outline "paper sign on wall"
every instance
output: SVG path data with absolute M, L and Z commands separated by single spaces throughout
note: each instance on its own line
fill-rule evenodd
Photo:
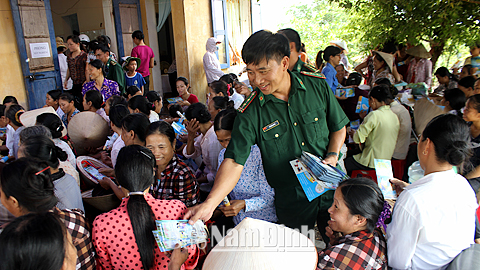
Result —
M 28 44 L 30 45 L 31 59 L 40 58 L 50 57 L 51 55 L 49 45 L 46 41 L 45 43 L 32 43 Z

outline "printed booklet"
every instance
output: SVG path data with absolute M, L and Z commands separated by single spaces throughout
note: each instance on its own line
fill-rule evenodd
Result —
M 188 246 L 202 243 L 207 242 L 208 236 L 206 228 L 203 222 L 199 220 L 193 225 L 188 224 L 188 220 L 156 220 L 156 224 L 157 230 L 153 231 L 154 236 L 156 240 L 158 246 L 161 252 L 170 251 L 174 249 L 177 242 L 182 248 Z

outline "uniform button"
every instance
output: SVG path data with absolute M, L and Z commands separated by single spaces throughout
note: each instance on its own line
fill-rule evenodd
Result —
M 295 121 L 294 126 L 297 126 L 297 123 Z
M 278 139 L 279 135 L 280 134 L 275 134 L 275 138 L 276 136 Z
M 288 103 L 288 106 L 290 106 L 290 103 Z
M 318 121 L 318 118 L 313 119 L 316 121 Z
M 303 146 L 306 144 L 303 142 L 300 144 Z

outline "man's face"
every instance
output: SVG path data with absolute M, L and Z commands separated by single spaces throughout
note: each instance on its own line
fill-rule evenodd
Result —
M 252 63 L 247 65 L 247 72 L 249 80 L 254 85 L 260 89 L 264 95 L 273 94 L 278 91 L 282 83 L 285 78 L 289 64 L 289 57 L 285 56 L 279 63 L 274 59 L 267 60 L 263 60 L 257 65 Z
M 108 52 L 106 53 L 99 49 L 98 48 L 95 52 L 96 59 L 102 60 L 101 61 L 105 64 L 106 64 L 109 58 L 109 54 Z

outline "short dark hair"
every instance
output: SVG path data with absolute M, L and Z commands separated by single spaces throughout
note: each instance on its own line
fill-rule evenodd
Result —
M 173 144 L 175 140 L 176 136 L 175 132 L 172 126 L 166 122 L 164 121 L 157 121 L 150 124 L 147 130 L 146 137 L 155 134 L 165 135 L 167 137 L 171 144 Z
M 390 90 L 389 86 L 382 84 L 376 86 L 370 91 L 369 96 L 370 97 L 374 98 L 380 102 L 384 102 L 388 103 L 389 99 L 393 99 L 392 94 Z
M 16 98 L 17 97 L 11 96 L 5 96 L 3 100 L 3 104 L 10 103 L 18 104 L 18 102 Z
M 19 137 L 20 143 L 22 144 L 33 137 L 38 136 L 40 135 L 45 136 L 50 139 L 52 139 L 52 136 L 50 130 L 46 127 L 42 125 L 36 125 L 32 126 L 26 127 L 20 132 Z
M 101 93 L 97 90 L 90 90 L 86 92 L 84 96 L 86 102 L 92 102 L 92 106 L 97 110 L 103 107 L 103 97 Z
M 210 83 L 210 85 L 209 85 L 216 94 L 222 93 L 224 95 L 222 96 L 228 97 L 229 95 L 228 90 L 229 92 L 228 84 L 225 82 L 221 80 L 217 80 Z
M 191 105 L 186 109 L 185 114 L 186 119 L 190 121 L 190 120 L 195 118 L 200 123 L 206 123 L 211 120 L 211 115 L 207 108 L 204 104 L 200 103 L 195 103 Z
M 351 72 L 353 73 L 350 73 L 346 81 L 346 86 L 355 85 L 359 86 L 361 82 L 363 77 L 362 76 L 360 73 L 356 72 Z
M 105 70 L 105 66 L 102 61 L 98 59 L 94 59 L 89 62 L 89 66 L 90 65 L 95 68 L 97 69 L 101 69 L 103 75 L 105 76 L 106 74 Z
M 430 139 L 433 142 L 437 160 L 440 161 L 445 161 L 454 166 L 457 166 L 461 164 L 469 157 L 471 153 L 469 149 L 470 139 L 470 130 L 466 122 L 458 116 L 451 114 L 442 114 L 432 119 L 425 128 L 422 134 L 422 140 Z
M 55 89 L 57 90 L 51 90 L 46 93 L 55 101 L 57 101 L 59 97 L 62 93 L 62 90 L 61 90 Z
M 2 104 L 0 104 L 0 117 L 4 116 L 5 114 L 5 112 L 6 106 Z
M 140 95 L 138 95 L 129 99 L 128 103 L 128 107 L 132 109 L 133 110 L 137 109 L 148 117 L 150 114 L 152 110 L 156 110 L 154 104 L 150 103 L 146 98 Z
M 337 189 L 337 192 L 341 192 L 346 205 L 349 210 L 351 215 L 359 215 L 363 217 L 367 220 L 367 231 L 372 232 L 375 228 L 379 217 L 383 210 L 384 202 L 384 196 L 376 183 L 370 179 L 364 178 L 351 178 L 340 183 Z
M 327 46 L 323 52 L 323 60 L 328 62 L 330 58 L 330 56 L 335 56 L 341 54 L 342 50 L 339 48 L 335 46 Z
M 452 80 L 454 81 L 458 81 L 458 79 L 447 69 L 449 68 L 444 67 L 440 67 L 435 71 L 434 75 L 437 75 L 441 77 L 447 77 Z
M 30 212 L 45 212 L 50 210 L 57 204 L 58 200 L 54 194 L 54 187 L 50 172 L 50 170 L 43 170 L 49 166 L 47 162 L 29 157 L 24 157 L 6 165 L 2 171 L 0 179 L 2 190 L 7 198 L 11 196 L 16 198 L 20 206 Z
M 59 97 L 59 100 L 64 100 L 68 102 L 69 102 L 69 103 L 74 101 L 74 96 L 71 94 L 67 92 L 62 93 Z
M 458 112 L 464 107 L 465 107 L 466 99 L 465 93 L 461 90 L 457 88 L 452 88 L 454 89 L 448 89 L 444 91 L 444 95 L 445 101 L 448 101 L 450 107 Z
M 472 88 L 473 90 L 476 81 L 477 79 L 473 76 L 466 76 L 458 81 L 458 85 L 462 86 L 466 88 Z
M 127 132 L 134 131 L 135 136 L 136 136 L 140 141 L 145 142 L 146 134 L 147 129 L 150 123 L 149 119 L 145 114 L 141 113 L 133 113 L 135 114 L 130 114 L 126 116 L 122 119 L 122 128 L 126 130 Z M 117 159 L 117 163 L 118 165 L 118 161 Z
M 219 112 L 215 118 L 214 123 L 214 131 L 224 130 L 231 131 L 233 130 L 234 122 L 236 118 L 238 112 L 234 109 L 230 108 L 229 109 L 223 110 Z
M 108 44 L 111 44 L 111 39 L 106 35 L 101 35 L 97 37 L 98 44 L 99 43 L 104 44 L 108 46 Z
M 59 161 L 66 161 L 68 157 L 67 153 L 66 153 L 54 143 L 51 139 L 44 135 L 37 135 L 27 139 L 26 141 L 22 141 L 22 147 L 24 155 L 30 157 L 37 158 L 46 162 L 52 168 L 56 169 L 59 165 Z
M 116 105 L 120 105 L 118 104 L 125 105 L 127 107 L 128 107 L 128 103 L 124 97 L 116 95 L 113 95 L 107 99 L 107 103 L 108 102 L 110 107 L 114 107 Z
M 144 35 L 142 31 L 138 30 L 137 30 L 133 32 L 132 35 L 132 39 L 135 38 L 141 40 L 145 39 L 144 38 Z
M 108 53 L 106 52 L 110 53 L 111 51 L 109 47 L 105 44 L 100 43 L 95 47 L 94 51 L 100 50 L 105 53 Z
M 141 92 L 141 89 L 138 87 L 134 85 L 127 87 L 126 91 L 125 92 L 127 96 L 129 95 L 134 96 L 136 93 Z
M 43 113 L 39 115 L 38 115 L 36 119 L 36 125 L 42 125 L 49 129 L 53 138 L 61 138 L 62 136 L 62 132 L 64 128 L 62 124 L 62 122 L 58 115 L 53 113 Z
M 286 28 L 278 31 L 276 32 L 283 35 L 288 39 L 289 43 L 292 42 L 294 42 L 296 51 L 299 52 L 301 51 L 302 45 L 301 41 L 300 36 L 296 30 L 290 28 Z
M 123 127 L 122 126 L 122 122 L 123 118 L 130 114 L 130 112 L 126 106 L 122 104 L 118 104 L 110 108 L 109 116 L 110 122 L 115 126 L 119 128 Z
M 24 125 L 20 122 L 20 118 L 21 114 L 23 114 L 24 109 L 21 105 L 15 104 L 12 105 L 7 108 L 5 115 L 9 120 L 13 122 L 14 125 L 18 126 L 22 126 Z
M 73 42 L 77 44 L 80 44 L 80 39 L 78 35 L 71 35 L 67 37 L 66 42 L 71 39 L 72 41 Z
M 61 269 L 66 256 L 67 232 L 63 223 L 52 212 L 45 212 L 41 213 L 31 213 L 19 217 L 7 225 L 0 236 L 0 245 L 3 249 L 0 253 L 0 260 L 2 263 L 2 269 L 39 269 L 46 270 Z
M 261 61 L 266 60 L 267 62 L 272 59 L 280 63 L 285 56 L 290 57 L 290 49 L 289 45 L 288 40 L 284 35 L 277 33 L 273 33 L 267 30 L 260 30 L 250 36 L 244 44 L 242 50 L 242 59 L 247 65 L 250 64 L 258 65 Z
M 168 110 L 169 112 L 170 117 L 175 118 L 179 117 L 178 116 L 177 111 L 180 111 L 178 112 L 183 113 L 183 109 L 181 105 L 177 104 L 172 104 L 169 108 Z
M 148 92 L 147 92 L 145 96 L 148 100 L 148 101 L 152 103 L 156 101 L 162 101 L 162 98 L 158 92 L 154 91 L 150 91 Z
M 115 174 L 120 185 L 131 192 L 142 192 L 152 185 L 154 181 L 155 157 L 149 149 L 145 147 L 137 145 L 130 145 L 122 148 L 119 153 L 115 167 Z M 140 256 L 141 261 L 144 269 L 151 269 L 154 263 L 155 256 L 154 252 L 156 244 L 155 238 L 151 232 L 156 229 L 154 213 L 143 195 L 130 195 L 127 204 L 127 212 L 131 222 L 133 232 Z

